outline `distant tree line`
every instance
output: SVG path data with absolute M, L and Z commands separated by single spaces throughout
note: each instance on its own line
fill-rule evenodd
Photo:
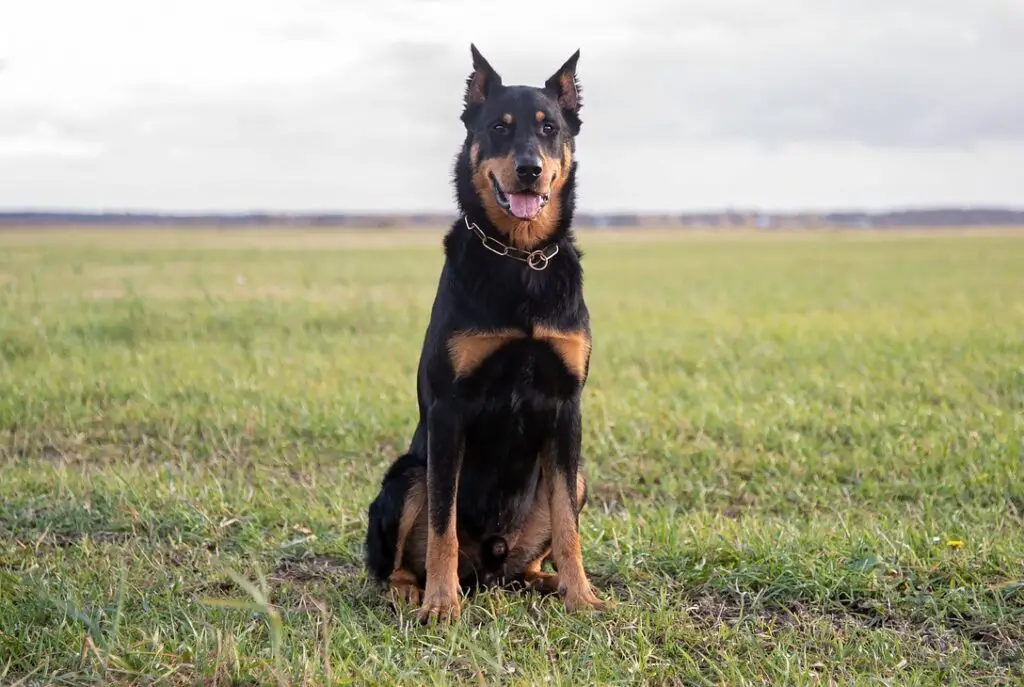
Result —
M 719 212 L 681 213 L 577 213 L 575 226 L 595 228 L 661 227 L 778 229 L 942 227 L 1024 226 L 1024 210 L 997 208 L 923 208 L 919 209 L 878 212 L 778 213 L 727 210 Z M 11 211 L 0 213 L 0 226 L 81 226 L 274 227 L 360 227 L 383 228 L 435 227 L 449 225 L 456 217 L 449 213 L 275 213 L 271 212 L 196 214 L 180 213 Z

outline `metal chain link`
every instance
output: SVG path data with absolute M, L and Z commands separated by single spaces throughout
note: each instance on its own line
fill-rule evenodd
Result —
M 536 271 L 541 271 L 545 269 L 550 261 L 559 251 L 558 245 L 554 244 L 548 247 L 554 249 L 548 255 L 546 249 L 542 250 L 526 251 L 506 245 L 486 234 L 477 224 L 469 222 L 468 216 L 464 216 L 464 221 L 468 229 L 477 235 L 486 249 L 500 256 L 512 258 L 525 263 L 532 269 Z

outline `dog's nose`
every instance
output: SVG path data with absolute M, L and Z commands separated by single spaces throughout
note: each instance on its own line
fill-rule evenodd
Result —
M 542 172 L 542 168 L 539 159 L 533 158 L 525 158 L 517 160 L 516 165 L 516 172 L 519 179 L 525 183 L 533 183 L 539 178 Z

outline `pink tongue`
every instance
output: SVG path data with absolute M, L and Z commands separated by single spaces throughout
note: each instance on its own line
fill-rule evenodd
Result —
M 539 194 L 526 192 L 526 193 L 508 193 L 509 207 L 512 214 L 521 219 L 532 219 L 539 213 L 541 206 L 541 197 Z

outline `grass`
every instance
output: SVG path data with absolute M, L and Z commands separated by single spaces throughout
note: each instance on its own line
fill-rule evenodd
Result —
M 451 628 L 420 629 L 409 607 L 395 613 L 360 569 L 365 510 L 389 461 L 405 448 L 414 425 L 414 371 L 441 258 L 437 234 L 185 231 L 11 232 L 0 237 L 0 683 L 323 684 L 844 684 L 1020 684 L 1024 677 L 1024 234 L 756 235 L 584 234 L 587 286 L 597 340 L 585 403 L 584 449 L 593 497 L 582 518 L 584 557 L 600 595 L 616 599 L 615 611 L 599 617 L 569 617 L 556 600 L 489 591 L 466 602 L 462 622 Z

